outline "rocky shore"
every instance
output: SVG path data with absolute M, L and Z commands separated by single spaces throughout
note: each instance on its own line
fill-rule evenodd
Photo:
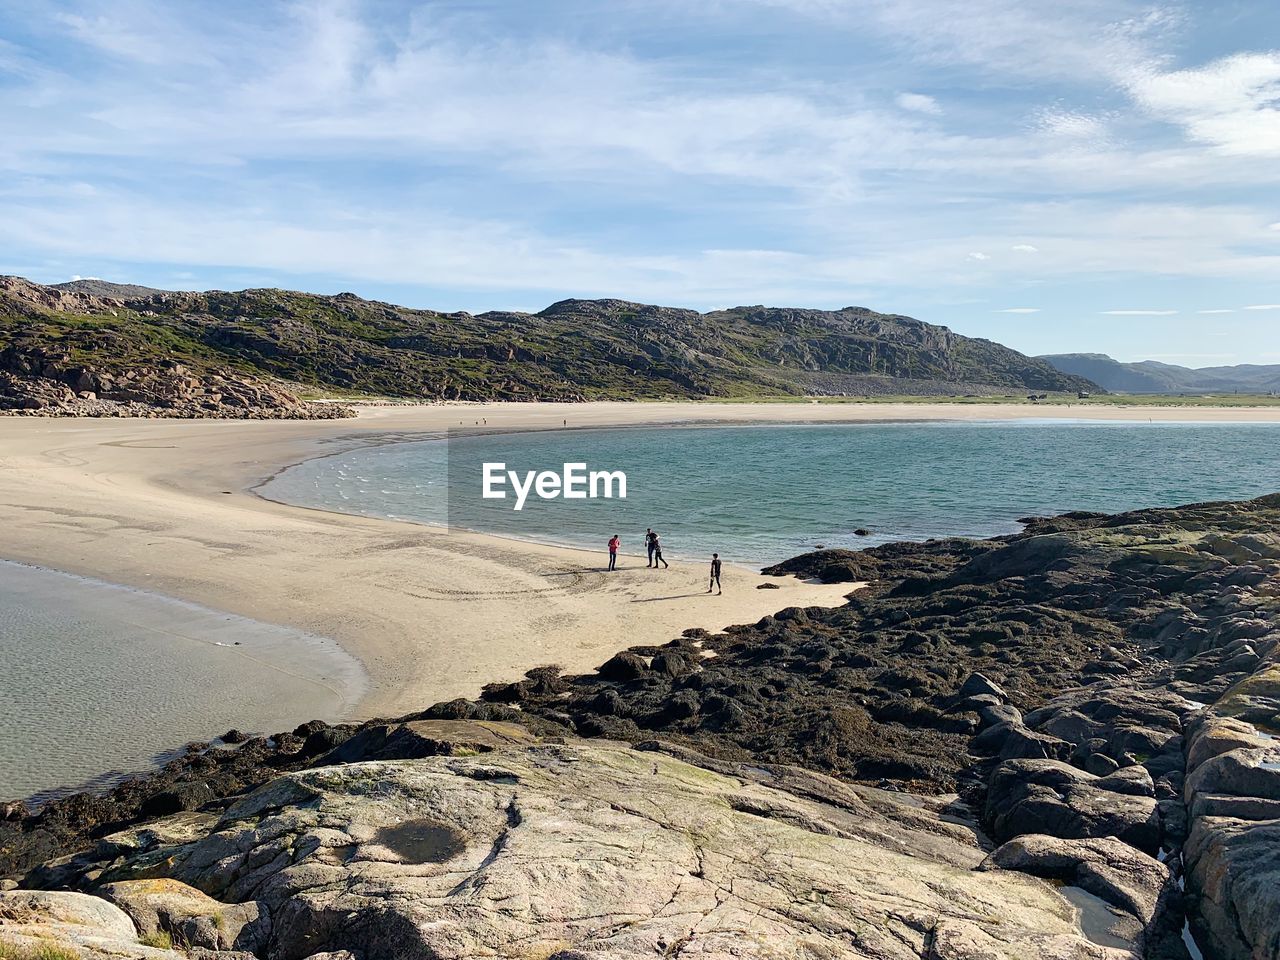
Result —
M 256 378 L 239 375 L 230 370 L 196 371 L 176 362 L 157 366 L 142 364 L 112 371 L 75 361 L 69 351 L 50 347 L 12 344 L 0 351 L 0 415 L 175 418 L 328 419 L 354 416 L 354 410 L 338 404 L 305 402 L 281 387 Z
M 22 887 L 0 895 L 0 935 L 21 958 L 54 941 L 89 956 L 270 958 L 591 957 L 1187 958 L 1189 943 L 1207 957 L 1260 960 L 1280 953 L 1280 639 L 1280 495 L 1249 502 L 1027 520 L 1024 533 L 985 541 L 953 540 L 805 554 L 771 572 L 869 584 L 841 608 L 793 608 L 714 636 L 693 630 L 665 645 L 621 652 L 588 676 L 564 676 L 554 667 L 406 717 L 347 726 L 312 723 L 270 738 L 229 734 L 103 796 L 69 796 L 32 813 L 16 803 L 0 810 L 0 873 Z

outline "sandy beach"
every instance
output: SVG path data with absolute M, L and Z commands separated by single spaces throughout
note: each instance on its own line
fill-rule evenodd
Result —
M 945 419 L 1071 418 L 1107 420 L 1280 421 L 1280 410 L 1264 408 L 1047 408 L 974 404 L 596 404 L 366 406 L 358 419 L 332 421 L 104 420 L 0 418 L 0 557 L 141 588 L 271 624 L 292 627 L 333 639 L 365 665 L 369 694 L 350 708 L 354 717 L 398 714 L 456 696 L 474 696 L 485 682 L 515 679 L 532 666 L 555 663 L 571 671 L 589 670 L 628 645 L 665 642 L 691 626 L 714 630 L 759 618 L 789 605 L 838 605 L 850 588 L 764 578 L 746 569 L 732 568 L 722 597 L 705 596 L 704 563 L 674 563 L 658 574 L 629 556 L 616 574 L 606 574 L 603 554 L 288 506 L 256 496 L 255 486 L 290 464 L 366 444 L 427 437 L 484 418 L 492 430 L 542 429 L 696 422 L 838 422 Z M 755 590 L 766 579 L 782 589 Z

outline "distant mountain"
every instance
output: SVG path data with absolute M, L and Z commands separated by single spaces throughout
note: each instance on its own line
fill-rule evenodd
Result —
M 538 312 L 444 313 L 364 300 L 350 293 L 326 296 L 271 289 L 203 293 L 158 291 L 92 280 L 46 287 L 17 278 L 0 278 L 0 357 L 57 349 L 71 363 L 111 372 L 178 362 L 197 374 L 223 370 L 331 390 L 427 399 L 612 399 L 895 394 L 936 395 L 1095 389 L 1084 379 L 990 341 L 964 337 L 942 326 L 855 306 L 835 311 L 749 306 L 707 313 L 614 300 L 564 300 Z
M 1152 361 L 1123 363 L 1103 354 L 1079 353 L 1040 356 L 1061 372 L 1088 378 L 1109 391 L 1133 393 L 1214 393 L 1218 392 L 1267 393 L 1280 390 L 1280 365 L 1245 365 L 1193 368 Z

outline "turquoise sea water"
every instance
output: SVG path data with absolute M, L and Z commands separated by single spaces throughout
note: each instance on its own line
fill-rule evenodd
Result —
M 269 498 L 312 507 L 455 526 L 525 539 L 602 549 L 611 533 L 621 534 L 624 553 L 641 553 L 646 526 L 660 531 L 668 558 L 703 558 L 716 550 L 728 561 L 761 566 L 816 547 L 863 547 L 886 541 L 962 535 L 984 537 L 1017 531 L 1021 517 L 1077 510 L 1114 511 L 1215 499 L 1247 498 L 1280 491 L 1280 425 L 1023 421 L 1005 422 L 635 428 L 453 436 L 447 441 L 404 442 L 366 448 L 294 466 L 260 489 Z M 520 513 L 512 509 L 514 501 L 481 499 L 482 463 L 500 462 L 515 470 L 560 470 L 563 463 L 584 462 L 591 468 L 626 471 L 628 499 L 540 500 L 531 495 Z

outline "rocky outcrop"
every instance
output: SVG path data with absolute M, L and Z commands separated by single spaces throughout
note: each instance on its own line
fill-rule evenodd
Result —
M 496 957 L 619 958 L 644 956 L 894 958 L 1137 958 L 1142 936 L 1135 920 L 1128 949 L 1091 942 L 1072 903 L 1047 884 L 987 860 L 971 827 L 958 826 L 943 801 L 921 802 L 795 770 L 729 764 L 612 744 L 576 742 L 503 747 L 483 756 L 355 763 L 288 774 L 232 805 L 207 835 L 181 847 L 165 881 L 119 881 L 99 888 L 119 942 L 139 931 L 210 950 L 251 948 L 266 960 L 291 960 L 344 951 L 365 959 Z M 1109 873 L 1114 889 L 1128 892 L 1133 910 L 1144 910 L 1152 892 Z
M 9 346 L 0 352 L 0 412 L 53 416 L 287 419 L 327 419 L 353 416 L 351 409 L 335 404 L 305 403 L 292 394 L 272 384 L 226 371 L 196 372 L 179 363 L 133 366 L 111 371 L 73 362 L 69 353 L 54 348 Z

